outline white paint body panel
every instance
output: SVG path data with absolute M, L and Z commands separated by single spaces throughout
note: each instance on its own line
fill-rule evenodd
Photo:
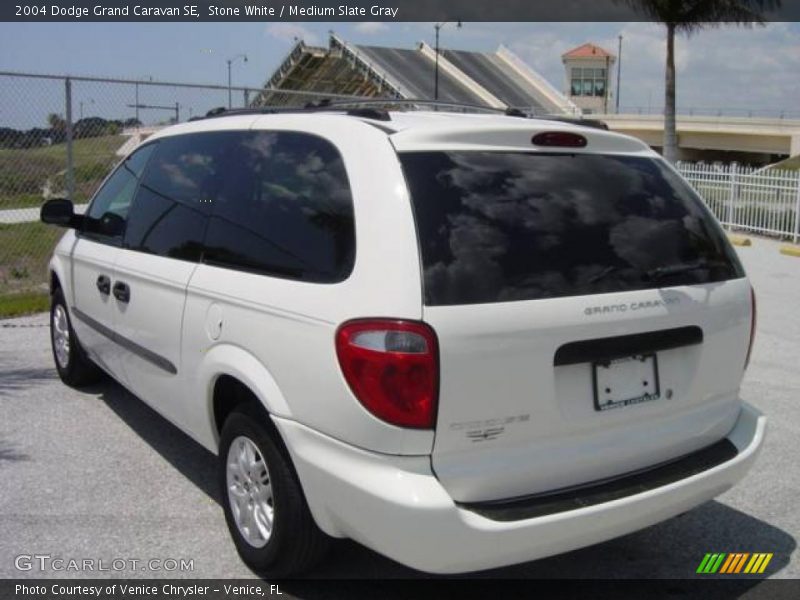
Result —
M 749 335 L 749 285 L 745 279 L 711 285 L 485 305 L 424 308 L 425 319 L 438 332 L 441 356 L 441 381 L 437 431 L 432 468 L 452 496 L 459 501 L 488 501 L 544 492 L 623 474 L 687 454 L 720 440 L 732 427 L 741 404 L 738 395 Z M 570 342 L 681 327 L 699 324 L 705 333 L 702 345 L 657 352 L 662 399 L 603 412 L 595 411 L 590 363 L 554 367 L 554 356 L 559 347 Z M 605 315 L 585 315 L 584 310 L 589 306 L 637 303 L 671 298 L 676 302 L 665 307 Z M 496 438 L 476 442 L 466 435 L 470 431 L 498 426 L 504 429 Z M 673 398 L 663 397 L 666 389 L 673 389 Z
M 290 450 L 313 514 L 320 527 L 331 535 L 351 538 L 407 566 L 434 573 L 456 573 L 490 568 L 537 559 L 594 544 L 638 530 L 682 513 L 726 491 L 742 478 L 752 465 L 764 441 L 766 418 L 752 407 L 744 404 L 727 438 L 740 450 L 735 458 L 701 473 L 651 490 L 589 507 L 524 520 L 505 522 L 494 521 L 458 506 L 420 457 L 387 456 L 363 451 L 326 437 L 293 421 L 274 419 Z
M 115 264 L 114 281 L 127 283 L 130 289 L 131 298 L 127 305 L 112 297 L 114 331 L 123 337 L 159 355 L 174 365 L 178 371 L 177 376 L 151 363 L 135 353 L 123 348 L 120 353 L 124 382 L 133 393 L 146 400 L 163 415 L 186 426 L 187 409 L 193 410 L 184 403 L 186 386 L 192 377 L 191 372 L 182 368 L 181 351 L 183 316 L 188 282 L 197 265 L 193 263 L 122 249 Z
M 113 280 L 114 265 L 119 253 L 119 248 L 76 236 L 71 231 L 69 239 L 64 238 L 58 246 L 68 252 L 70 266 L 69 275 L 72 284 L 65 296 L 71 308 L 76 308 L 103 326 L 112 329 L 114 317 L 114 297 L 110 294 L 101 294 L 96 285 L 99 276 L 104 275 Z M 124 373 L 121 366 L 121 348 L 105 336 L 99 333 L 73 314 L 71 320 L 73 327 L 95 361 L 116 378 L 124 379 Z

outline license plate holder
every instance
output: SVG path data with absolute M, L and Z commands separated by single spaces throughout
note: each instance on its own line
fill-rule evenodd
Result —
M 655 353 L 647 353 L 601 361 L 592 362 L 592 373 L 594 397 L 594 407 L 596 411 L 605 411 L 634 405 L 661 399 L 658 371 L 657 357 Z

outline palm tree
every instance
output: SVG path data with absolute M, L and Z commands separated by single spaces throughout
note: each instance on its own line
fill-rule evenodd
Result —
M 674 163 L 677 157 L 677 142 L 675 109 L 676 89 L 674 48 L 676 32 L 689 35 L 707 27 L 715 27 L 725 24 L 734 24 L 749 27 L 755 24 L 763 25 L 765 21 L 763 12 L 779 7 L 782 0 L 620 0 L 647 18 L 665 24 L 667 35 L 667 51 L 666 62 L 663 155 L 669 162 Z

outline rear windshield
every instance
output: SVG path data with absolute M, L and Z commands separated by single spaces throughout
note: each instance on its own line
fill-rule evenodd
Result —
M 399 155 L 413 202 L 423 262 L 425 304 L 430 305 L 474 304 L 550 298 L 717 282 L 744 276 L 741 265 L 717 223 L 691 188 L 660 160 L 639 157 L 578 154 L 555 154 L 465 151 L 461 152 L 414 152 Z

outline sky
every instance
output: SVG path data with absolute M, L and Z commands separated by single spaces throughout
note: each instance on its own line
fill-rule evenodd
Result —
M 261 87 L 286 55 L 297 37 L 311 44 L 326 45 L 330 30 L 352 43 L 412 47 L 421 40 L 433 45 L 434 29 L 431 23 L 0 23 L 0 71 L 138 78 L 224 85 L 227 81 L 226 59 L 244 52 L 249 62 L 236 61 L 232 71 L 234 85 Z M 709 29 L 677 39 L 678 107 L 704 109 L 791 111 L 800 119 L 800 23 L 774 23 L 750 29 L 731 26 Z M 623 35 L 621 101 L 622 108 L 658 109 L 663 106 L 665 41 L 664 27 L 654 23 L 466 23 L 459 29 L 450 24 L 441 31 L 441 47 L 492 52 L 502 42 L 562 91 L 565 87 L 565 76 L 560 54 L 589 40 L 617 54 L 618 35 Z M 57 113 L 63 97 L 62 83 L 0 78 L 0 126 L 11 124 L 23 126 L 43 125 L 41 111 L 52 106 Z M 117 95 L 114 107 L 133 102 L 130 92 L 88 83 L 76 91 L 76 99 L 86 115 L 113 112 L 110 96 Z M 200 101 L 174 94 L 149 95 L 138 101 L 162 104 L 181 103 L 184 112 L 205 110 L 203 103 L 225 104 L 227 96 Z

